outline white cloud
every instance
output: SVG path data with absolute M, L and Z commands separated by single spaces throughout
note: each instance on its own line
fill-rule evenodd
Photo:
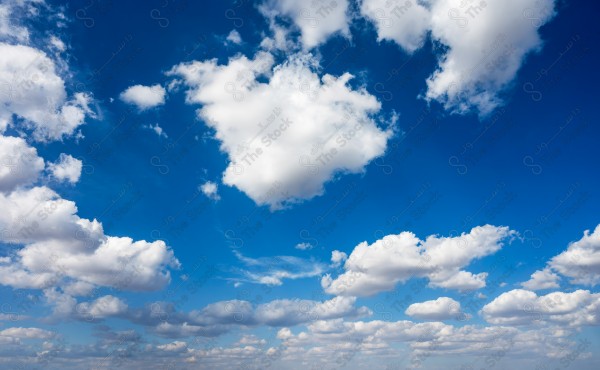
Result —
M 499 95 L 515 77 L 523 61 L 527 54 L 540 48 L 542 43 L 538 33 L 539 28 L 554 16 L 554 0 L 527 0 L 483 1 L 479 3 L 472 3 L 461 0 L 433 0 L 431 6 L 431 34 L 433 39 L 448 48 L 445 54 L 440 57 L 439 68 L 428 78 L 426 99 L 439 101 L 450 111 L 462 113 L 475 109 L 482 115 L 486 115 L 503 102 Z M 533 21 L 527 14 L 535 14 Z
M 429 33 L 438 50 L 442 50 L 438 68 L 427 80 L 426 99 L 441 102 L 447 110 L 457 113 L 465 113 L 475 110 L 483 117 L 503 103 L 500 95 L 514 79 L 527 54 L 539 50 L 543 44 L 538 33 L 539 28 L 554 16 L 554 0 L 516 0 L 498 1 L 432 0 L 428 1 L 406 0 L 364 0 L 361 5 L 361 14 L 375 24 L 379 40 L 392 40 L 408 52 L 413 52 L 424 44 L 425 37 Z
M 53 35 L 51 36 L 50 37 L 50 41 L 51 45 L 59 51 L 62 52 L 66 50 L 66 46 L 64 42 L 61 39 L 54 35 Z
M 0 241 L 5 243 L 25 245 L 17 251 L 10 265 L 0 265 L 0 284 L 23 288 L 44 288 L 74 281 L 80 281 L 96 285 L 112 287 L 125 290 L 135 290 L 140 291 L 160 289 L 170 281 L 169 267 L 176 267 L 180 264 L 163 241 L 148 242 L 144 241 L 134 241 L 130 238 L 108 236 L 104 234 L 101 223 L 76 216 L 77 208 L 73 202 L 63 199 L 48 187 L 37 187 L 26 190 L 16 190 L 7 195 L 0 194 L 0 207 L 3 211 L 0 215 Z
M 423 45 L 427 32 L 430 28 L 430 13 L 428 9 L 417 2 L 417 0 L 394 1 L 386 0 L 363 0 L 360 9 L 362 15 L 374 23 L 378 36 L 378 41 L 385 40 L 390 40 L 395 42 L 408 52 L 412 52 L 419 48 Z
M 72 184 L 74 184 L 78 182 L 81 175 L 82 167 L 82 161 L 71 156 L 67 154 L 61 153 L 57 162 L 48 164 L 48 169 L 51 173 L 53 177 L 60 181 L 67 181 Z
M 335 250 L 332 253 L 331 258 L 332 266 L 337 267 L 341 265 L 348 257 L 346 253 Z
M 120 94 L 120 99 L 125 102 L 136 106 L 141 111 L 162 105 L 165 103 L 165 99 L 166 91 L 161 85 L 157 84 L 152 86 L 135 85 L 128 88 Z
M 570 326 L 595 325 L 600 325 L 600 294 L 595 294 L 585 290 L 578 290 L 571 293 L 555 292 L 542 296 L 538 296 L 533 292 L 520 289 L 516 289 L 502 294 L 482 308 L 481 313 L 485 320 L 492 324 L 511 325 L 527 325 L 535 323 L 550 323 Z
M 48 339 L 54 337 L 55 333 L 45 330 L 37 328 L 12 327 L 0 331 L 0 337 L 9 337 L 21 339 Z
M 304 250 L 309 250 L 314 248 L 314 247 L 311 243 L 303 242 L 301 243 L 297 243 L 299 244 L 295 245 L 295 249 Z
M 160 137 L 168 138 L 167 134 L 164 131 L 158 124 L 157 122 L 156 124 L 152 125 L 147 125 L 143 126 L 143 127 L 151 130 L 157 134 Z
M 453 320 L 463 320 L 468 317 L 461 311 L 461 307 L 459 302 L 447 297 L 439 297 L 438 299 L 417 303 L 413 303 L 406 309 L 405 314 L 418 319 L 434 321 Z
M 201 190 L 204 195 L 210 199 L 217 201 L 220 200 L 220 196 L 218 193 L 218 187 L 217 183 L 210 181 L 208 181 L 203 184 L 199 186 L 199 190 Z
M 396 284 L 414 277 L 425 277 L 429 279 L 429 286 L 463 290 L 470 290 L 485 287 L 486 273 L 475 274 L 462 270 L 474 260 L 493 254 L 501 248 L 504 240 L 516 234 L 507 228 L 486 225 L 473 228 L 470 233 L 454 237 L 441 237 L 434 235 L 428 237 L 424 240 L 420 240 L 412 232 L 403 232 L 397 235 L 389 235 L 369 245 L 365 241 L 355 247 L 344 266 L 345 272 L 334 279 L 328 275 L 324 276 L 321 283 L 327 293 L 339 295 L 362 296 L 374 295 L 379 292 L 393 289 Z
M 381 130 L 371 116 L 380 111 L 380 103 L 363 88 L 353 90 L 348 85 L 351 75 L 346 73 L 338 78 L 327 74 L 321 78 L 313 72 L 316 62 L 310 55 L 295 55 L 272 71 L 273 57 L 269 53 L 259 52 L 252 61 L 241 55 L 230 59 L 228 65 L 217 65 L 216 60 L 179 64 L 167 74 L 182 77 L 189 88 L 187 95 L 188 103 L 203 104 L 197 113 L 213 129 L 223 151 L 227 153 L 230 162 L 223 176 L 223 183 L 240 189 L 259 205 L 266 204 L 276 208 L 288 203 L 311 198 L 323 193 L 324 184 L 339 173 L 360 173 L 371 160 L 384 154 L 388 140 L 393 134 L 392 130 Z M 259 76 L 268 77 L 268 82 L 259 81 Z
M 23 186 L 31 184 L 38 180 L 40 172 L 45 168 L 44 160 L 38 156 L 36 149 L 28 145 L 25 140 L 21 138 L 4 136 L 0 135 L 0 192 L 10 192 L 19 186 Z
M 86 116 L 95 117 L 89 106 L 91 97 L 83 93 L 76 93 L 71 100 L 67 100 L 67 96 L 63 79 L 57 75 L 55 63 L 42 51 L 28 46 L 0 43 L 0 86 L 3 90 L 0 96 L 0 104 L 3 108 L 0 112 L 0 134 L 12 123 L 12 114 L 22 117 L 25 121 L 22 127 L 32 130 L 32 138 L 38 141 L 58 140 L 74 134 L 79 126 L 83 124 Z
M 23 43 L 28 43 L 30 36 L 28 29 L 26 27 L 13 23 L 14 19 L 18 19 L 15 14 L 15 10 L 18 10 L 19 5 L 23 5 L 15 2 L 6 1 L 6 2 L 0 5 L 0 35 L 4 38 L 12 38 L 18 42 Z
M 241 36 L 238 31 L 234 29 L 234 30 L 231 31 L 226 38 L 226 40 L 234 44 L 241 44 L 242 41 Z
M 569 278 L 572 284 L 578 284 L 594 286 L 600 283 L 600 226 L 599 224 L 591 234 L 589 230 L 585 231 L 583 236 L 580 240 L 570 243 L 567 250 L 551 259 L 548 265 L 555 271 Z
M 304 2 L 293 0 L 266 0 L 259 8 L 262 14 L 272 21 L 278 17 L 289 18 L 299 30 L 301 34 L 301 40 L 304 48 L 309 49 L 324 43 L 330 37 L 335 34 L 340 34 L 346 37 L 350 37 L 349 27 L 350 17 L 348 13 L 348 0 L 316 0 Z
M 86 302 L 78 304 L 76 309 L 78 314 L 95 319 L 121 315 L 125 314 L 127 312 L 128 306 L 120 299 L 111 295 L 107 295 L 90 302 Z
M 558 288 L 559 286 L 558 282 L 560 278 L 557 274 L 553 273 L 550 269 L 546 268 L 546 269 L 534 272 L 531 276 L 530 280 L 526 281 L 521 284 L 525 289 L 532 290 L 540 290 L 554 288 Z

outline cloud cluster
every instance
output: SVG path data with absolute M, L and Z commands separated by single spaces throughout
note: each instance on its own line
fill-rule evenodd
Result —
M 270 53 L 260 52 L 252 60 L 242 56 L 232 57 L 226 65 L 219 65 L 216 60 L 183 63 L 174 67 L 168 74 L 182 79 L 187 87 L 187 103 L 202 105 L 197 114 L 215 131 L 215 136 L 221 143 L 221 149 L 229 156 L 229 163 L 223 175 L 223 182 L 244 192 L 258 204 L 279 207 L 286 203 L 310 198 L 322 194 L 324 185 L 339 173 L 361 173 L 370 161 L 384 153 L 393 130 L 379 128 L 374 118 L 381 104 L 363 88 L 353 89 L 348 84 L 352 76 L 346 73 L 338 77 L 327 75 L 320 77 L 314 72 L 317 61 L 309 55 L 294 55 L 281 65 L 273 67 L 274 59 Z
M 424 240 L 420 240 L 412 232 L 403 232 L 397 235 L 388 235 L 370 245 L 366 241 L 356 246 L 344 264 L 345 272 L 334 279 L 329 275 L 325 275 L 320 283 L 327 293 L 338 295 L 369 296 L 379 292 L 393 289 L 395 285 L 411 278 L 425 277 L 430 281 L 428 286 L 462 290 L 471 290 L 485 287 L 486 272 L 475 274 L 462 270 L 474 260 L 493 254 L 503 246 L 503 242 L 516 234 L 507 227 L 486 226 L 474 227 L 470 232 L 453 237 L 441 237 L 434 235 L 428 237 Z

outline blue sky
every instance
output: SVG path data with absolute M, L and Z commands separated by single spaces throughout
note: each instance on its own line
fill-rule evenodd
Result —
M 498 1 L 285 0 L 201 2 L 164 0 L 144 2 L 88 1 L 7 1 L 0 3 L 0 219 L 0 368 L 67 368 L 350 369 L 544 368 L 551 361 L 559 368 L 595 369 L 598 365 L 600 310 L 600 251 L 598 149 L 594 112 L 597 57 L 594 6 L 559 0 Z

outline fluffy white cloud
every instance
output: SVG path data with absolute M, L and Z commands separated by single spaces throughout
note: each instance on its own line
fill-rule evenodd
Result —
M 48 169 L 51 173 L 53 177 L 60 181 L 67 181 L 72 184 L 77 183 L 81 175 L 82 167 L 82 161 L 64 153 L 61 153 L 57 162 L 48 164 Z
M 539 50 L 543 44 L 538 33 L 539 28 L 554 16 L 554 0 L 517 0 L 497 1 L 433 0 L 429 1 L 405 0 L 364 0 L 361 5 L 361 14 L 375 24 L 379 40 L 393 40 L 409 53 L 421 47 L 428 32 L 434 42 L 440 45 L 443 54 L 439 58 L 439 67 L 427 80 L 426 99 L 440 101 L 450 112 L 465 113 L 474 110 L 483 116 L 502 104 L 501 94 L 513 80 L 528 53 Z
M 360 11 L 362 15 L 374 23 L 378 36 L 378 41 L 385 40 L 394 41 L 408 52 L 412 52 L 419 48 L 423 45 L 428 30 L 430 29 L 431 17 L 429 10 L 415 0 L 363 0 L 361 4 Z
M 3 211 L 0 215 L 0 241 L 6 243 L 24 245 L 21 249 L 17 250 L 10 264 L 0 264 L 0 284 L 24 288 L 44 288 L 74 281 L 80 281 L 96 285 L 113 287 L 126 290 L 155 290 L 165 286 L 170 280 L 169 267 L 176 267 L 180 264 L 163 241 L 148 242 L 144 241 L 134 241 L 130 238 L 108 236 L 104 234 L 101 223 L 80 218 L 74 203 L 64 199 L 47 187 L 37 187 L 30 189 L 16 190 L 7 195 L 0 194 L 0 207 Z
M 517 0 L 470 2 L 461 0 L 434 0 L 431 4 L 431 34 L 433 39 L 447 47 L 445 54 L 440 58 L 439 69 L 432 74 L 427 81 L 426 99 L 439 101 L 450 111 L 462 113 L 475 109 L 482 115 L 486 115 L 501 103 L 499 95 L 515 77 L 523 61 L 527 54 L 540 48 L 542 43 L 538 33 L 539 28 L 554 16 L 554 0 Z
M 20 186 L 28 185 L 34 182 L 38 179 L 40 173 L 44 168 L 45 164 L 43 159 L 39 157 L 35 148 L 29 146 L 24 139 L 15 137 L 9 137 L 0 135 L 0 192 L 9 192 Z
M 120 99 L 125 102 L 136 106 L 141 111 L 165 104 L 165 99 L 166 91 L 161 85 L 157 84 L 152 86 L 135 85 L 128 88 L 120 94 Z
M 241 55 L 230 59 L 227 65 L 217 65 L 216 60 L 179 64 L 170 71 L 169 75 L 182 77 L 188 88 L 187 103 L 203 104 L 197 113 L 215 132 L 215 136 L 221 143 L 221 149 L 228 154 L 230 162 L 223 176 L 223 183 L 240 189 L 257 203 L 278 207 L 285 203 L 306 199 L 322 194 L 324 185 L 338 173 L 359 173 L 375 158 L 384 154 L 392 129 L 381 130 L 371 116 L 380 110 L 380 103 L 363 88 L 354 90 L 347 85 L 352 75 L 346 73 L 338 78 L 327 74 L 321 78 L 313 71 L 316 61 L 309 55 L 294 55 L 286 62 L 272 69 L 273 55 L 260 51 L 252 61 Z
M 337 267 L 341 265 L 348 257 L 346 253 L 335 250 L 332 253 L 331 258 L 332 266 Z
M 393 289 L 396 284 L 413 277 L 428 277 L 430 286 L 462 290 L 470 290 L 485 287 L 486 273 L 475 274 L 462 270 L 474 260 L 493 254 L 503 246 L 503 241 L 516 233 L 506 228 L 487 225 L 473 228 L 468 234 L 464 233 L 455 237 L 441 237 L 434 235 L 428 237 L 424 240 L 420 240 L 412 232 L 403 232 L 397 235 L 389 235 L 369 245 L 365 241 L 355 247 L 344 266 L 345 272 L 334 279 L 327 275 L 323 277 L 321 284 L 327 293 L 339 295 L 362 296 L 374 295 L 379 292 Z
M 127 312 L 128 306 L 123 301 L 116 297 L 109 295 L 98 298 L 91 302 L 80 303 L 76 309 L 78 313 L 85 316 L 89 315 L 90 318 L 105 318 L 105 317 L 122 315 Z
M 467 316 L 461 312 L 461 307 L 459 302 L 447 297 L 441 297 L 434 300 L 411 304 L 406 310 L 405 314 L 418 319 L 435 321 L 450 320 L 464 320 Z
M 542 296 L 530 291 L 520 289 L 516 289 L 502 294 L 482 308 L 481 313 L 485 320 L 493 324 L 512 325 L 525 325 L 537 322 L 544 322 L 571 326 L 600 325 L 600 294 L 595 294 L 585 290 L 578 290 L 571 293 L 555 292 Z
M 32 138 L 38 141 L 58 140 L 74 134 L 79 126 L 84 123 L 86 116 L 95 116 L 88 106 L 92 98 L 83 93 L 77 93 L 68 101 L 63 79 L 57 74 L 55 63 L 42 51 L 28 46 L 0 43 L 0 86 L 3 90 L 0 95 L 0 104 L 2 108 L 0 112 L 0 134 L 4 131 L 8 125 L 12 124 L 12 114 L 17 115 L 25 120 L 23 127 L 32 130 Z
M 561 276 L 569 278 L 571 284 L 578 284 L 582 285 L 595 286 L 600 283 L 600 225 L 597 225 L 595 229 L 591 234 L 589 230 L 585 231 L 583 237 L 579 240 L 570 243 L 566 250 L 553 258 L 548 262 L 546 267 L 533 273 L 530 280 L 520 284 L 525 288 L 531 290 L 536 290 L 552 288 L 557 288 Z
M 570 278 L 571 283 L 594 286 L 600 283 L 600 226 L 599 224 L 591 234 L 589 230 L 584 231 L 584 235 L 580 240 L 570 243 L 567 250 L 551 259 L 548 265 L 554 270 L 564 276 Z
M 307 49 L 315 47 L 323 43 L 334 34 L 341 34 L 347 37 L 350 37 L 349 27 L 350 17 L 348 13 L 348 0 L 315 0 L 303 2 L 294 0 L 268 0 L 259 7 L 262 14 L 272 20 L 278 17 L 289 18 L 300 31 L 302 44 Z
M 531 276 L 530 280 L 522 283 L 521 286 L 528 290 L 541 290 L 545 289 L 558 288 L 559 286 L 558 282 L 560 278 L 557 274 L 553 273 L 550 269 L 546 268 L 546 269 L 534 272 Z
M 216 201 L 220 200 L 220 197 L 218 193 L 218 186 L 215 182 L 209 181 L 208 181 L 203 184 L 199 186 L 199 188 L 205 196 L 211 199 Z

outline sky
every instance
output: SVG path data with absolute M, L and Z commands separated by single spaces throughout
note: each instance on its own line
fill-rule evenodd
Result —
M 597 369 L 600 364 L 600 199 L 598 128 L 594 118 L 598 97 L 597 5 L 569 0 L 230 0 L 220 1 L 2 0 L 0 12 L 0 368 L 13 369 L 507 369 Z

